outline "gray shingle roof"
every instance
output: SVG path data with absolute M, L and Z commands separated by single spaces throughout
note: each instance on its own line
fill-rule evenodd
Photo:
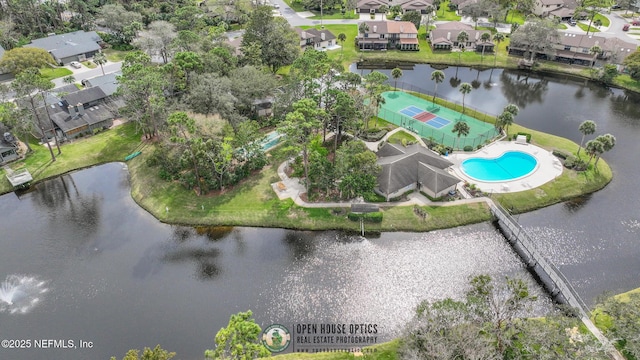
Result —
M 96 124 L 114 117 L 112 113 L 104 106 L 95 106 L 97 107 L 86 108 L 83 115 L 72 116 L 66 111 L 59 107 L 56 110 L 51 116 L 52 121 L 61 129 L 66 132 L 85 125 L 91 125 Z
M 24 46 L 27 47 L 34 47 L 44 49 L 59 59 L 100 50 L 101 48 L 98 43 L 102 41 L 100 37 L 95 31 L 87 32 L 81 30 L 64 34 L 50 36 L 43 38 L 32 40 L 30 44 Z
M 103 90 L 99 87 L 93 87 L 71 93 L 63 97 L 70 105 L 76 105 L 80 103 L 87 104 L 99 100 L 106 98 L 107 96 Z
M 117 73 L 112 73 L 101 76 L 95 77 L 87 80 L 87 87 L 99 87 L 104 92 L 106 96 L 110 96 L 116 92 L 118 88 L 117 76 L 122 76 L 121 72 L 115 72 Z
M 393 144 L 385 144 L 378 152 L 379 159 L 377 163 L 382 167 L 381 172 L 378 177 L 378 186 L 381 192 L 387 194 L 393 193 L 409 185 L 420 182 L 424 186 L 436 193 L 461 181 L 461 180 L 443 170 L 454 164 L 437 155 L 430 150 L 416 144 L 405 147 Z

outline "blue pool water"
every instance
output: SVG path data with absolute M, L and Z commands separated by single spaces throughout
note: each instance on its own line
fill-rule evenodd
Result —
M 462 162 L 461 169 L 466 175 L 476 180 L 481 181 L 494 182 L 512 180 L 526 176 L 536 168 L 537 164 L 537 160 L 531 155 L 517 151 L 509 151 L 496 158 L 470 158 Z
M 278 133 L 277 131 L 273 131 L 267 135 L 265 139 L 262 143 L 262 147 L 264 151 L 266 151 L 277 145 L 280 141 L 280 140 L 283 135 Z

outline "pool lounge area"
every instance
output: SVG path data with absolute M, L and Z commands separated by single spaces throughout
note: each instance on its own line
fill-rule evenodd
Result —
M 497 141 L 474 152 L 456 152 L 448 156 L 448 160 L 454 163 L 452 167 L 453 173 L 464 181 L 474 184 L 484 192 L 493 193 L 506 193 L 523 191 L 538 187 L 554 179 L 562 174 L 563 166 L 560 162 L 551 152 L 537 146 L 530 144 L 525 144 L 514 141 Z M 509 180 L 498 180 L 484 181 L 472 178 L 462 170 L 462 164 L 465 160 L 477 158 L 480 159 L 495 159 L 500 157 L 509 152 L 517 152 L 527 154 L 534 158 L 537 164 L 533 170 L 526 175 Z

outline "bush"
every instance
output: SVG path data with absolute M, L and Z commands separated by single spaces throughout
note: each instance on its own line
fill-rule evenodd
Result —
M 347 216 L 349 220 L 354 221 L 360 221 L 361 218 L 364 222 L 373 223 L 381 223 L 383 218 L 383 216 L 382 212 L 373 212 L 369 213 L 349 213 Z
M 471 145 L 468 145 L 464 146 L 463 150 L 466 152 L 470 152 L 473 151 L 473 147 Z
M 553 150 L 552 153 L 555 156 L 564 160 L 565 159 L 570 158 L 568 157 L 572 156 L 572 155 L 561 150 Z
M 531 134 L 522 132 L 517 132 L 519 133 L 515 134 L 513 139 L 516 140 L 518 135 L 522 135 L 526 136 L 526 139 L 527 143 L 530 143 L 531 138 Z
M 361 137 L 362 137 L 363 140 L 373 142 L 381 140 L 387 133 L 388 131 L 384 129 L 369 129 L 367 132 L 363 133 Z

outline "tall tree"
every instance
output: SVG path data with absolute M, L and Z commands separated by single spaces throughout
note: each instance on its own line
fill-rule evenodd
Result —
M 57 161 L 45 131 L 45 127 L 50 127 L 55 136 L 55 130 L 50 119 L 47 122 L 40 118 L 42 114 L 37 110 L 43 105 L 46 111 L 45 92 L 53 88 L 54 84 L 49 80 L 42 78 L 39 74 L 38 70 L 34 68 L 30 68 L 18 74 L 11 84 L 12 89 L 15 91 L 17 98 L 21 98 L 26 101 L 31 112 L 31 116 L 33 127 L 41 132 L 42 141 L 46 143 L 51 155 L 52 162 Z M 59 143 L 56 136 L 56 144 L 60 144 Z M 58 147 L 59 154 L 61 152 Z
M 497 32 L 493 37 L 493 41 L 496 42 L 496 46 L 494 52 L 494 67 L 497 61 L 497 55 L 499 48 L 500 43 L 503 41 L 504 41 L 505 37 L 504 34 Z
M 602 145 L 602 153 L 610 151 L 614 147 L 616 142 L 616 138 L 613 135 L 609 134 L 604 134 L 606 135 L 601 135 L 597 137 L 596 137 L 595 141 L 599 141 Z M 598 155 L 594 164 L 594 167 L 597 167 L 597 163 L 599 159 L 601 154 L 598 154 Z
M 135 349 L 132 349 L 127 352 L 123 360 L 169 360 L 173 358 L 176 354 L 175 352 L 169 352 L 161 348 L 159 344 L 154 349 L 146 348 L 143 349 L 142 357 L 140 357 L 139 350 Z M 111 357 L 111 360 L 116 360 L 116 357 Z
M 116 4 L 106 4 L 100 8 L 99 15 L 97 23 L 108 28 L 122 44 L 129 44 L 135 37 L 137 29 L 141 29 L 143 20 L 141 14 L 136 12 L 126 10 L 122 5 Z
M 359 34 L 364 34 L 368 32 L 369 31 L 369 27 L 367 23 L 365 22 L 361 22 L 360 24 L 359 22 L 358 28 Z
M 305 180 L 305 185 L 308 193 L 309 187 L 308 177 L 309 173 L 309 144 L 322 123 L 322 119 L 326 116 L 324 110 L 318 108 L 317 104 L 311 99 L 302 99 L 293 104 L 294 111 L 287 114 L 284 121 L 279 126 L 280 131 L 286 135 L 286 141 L 294 148 L 298 149 L 302 152 Z
M 340 149 L 336 152 L 336 172 L 337 176 L 340 181 L 340 190 L 343 199 L 352 199 L 359 196 L 365 196 L 373 193 L 373 190 L 377 183 L 377 176 L 382 168 L 377 163 L 377 158 L 375 154 L 367 148 L 363 142 L 357 141 L 349 141 L 342 145 Z
M 508 128 L 514 121 L 514 117 L 513 113 L 506 111 L 504 111 L 497 117 L 496 126 L 499 129 L 505 128 L 505 133 L 508 134 Z
M 272 16 L 272 6 L 258 6 L 252 13 L 246 28 L 242 43 L 242 48 L 255 44 L 260 45 L 262 63 L 270 68 L 274 73 L 283 66 L 292 64 L 299 54 L 300 48 L 298 35 L 289 25 L 285 18 L 277 17 Z
M 0 68 L 13 74 L 17 74 L 30 68 L 34 68 L 38 69 L 55 65 L 55 62 L 52 56 L 44 49 L 24 47 L 25 48 L 16 48 L 6 51 L 0 60 Z
M 420 11 L 405 11 L 401 17 L 402 21 L 407 21 L 412 23 L 415 25 L 416 29 L 419 29 L 421 24 L 422 19 L 422 15 Z
M 147 30 L 140 31 L 137 37 L 134 41 L 135 45 L 144 50 L 151 56 L 157 55 L 161 57 L 163 63 L 166 64 L 169 60 L 172 54 L 172 49 L 171 44 L 177 36 L 177 33 L 174 25 L 166 21 L 153 21 L 148 25 Z
M 595 133 L 596 129 L 596 124 L 595 122 L 590 120 L 586 120 L 580 124 L 578 130 L 582 133 L 582 137 L 579 148 L 577 154 L 577 156 L 579 156 L 581 148 L 582 148 L 586 135 L 590 135 Z
M 65 84 L 74 84 L 76 82 L 76 78 L 72 75 L 68 75 L 68 76 L 63 77 L 63 79 L 62 79 Z
M 482 47 L 481 61 L 483 60 L 486 46 L 486 43 L 490 41 L 491 39 L 491 34 L 487 32 L 483 32 L 480 38 L 483 44 Z
M 595 16 L 599 13 L 604 9 L 609 8 L 613 4 L 613 0 L 583 0 L 579 2 L 579 6 L 575 10 L 576 13 L 583 12 L 588 13 L 589 23 L 587 30 L 586 35 L 588 35 L 594 20 Z
M 237 100 L 231 93 L 231 83 L 229 79 L 225 77 L 220 77 L 213 74 L 200 74 L 193 77 L 191 86 L 185 100 L 186 103 L 190 105 L 191 109 L 196 112 L 207 116 L 218 113 L 224 118 L 226 118 L 235 111 L 235 103 Z
M 553 44 L 556 43 L 559 38 L 556 22 L 548 19 L 533 19 L 520 26 L 511 36 L 511 42 L 510 47 L 516 47 L 524 49 L 529 55 L 530 61 L 533 61 L 538 53 L 542 53 L 549 54 L 555 51 Z
M 269 356 L 270 352 L 260 343 L 259 338 L 261 331 L 260 327 L 252 317 L 252 312 L 250 311 L 237 313 L 231 316 L 227 327 L 220 329 L 215 337 L 216 348 L 213 350 L 205 350 L 205 358 L 210 359 L 218 359 L 222 360 L 227 359 L 252 359 Z
M 341 56 L 342 56 L 344 48 L 344 42 L 345 42 L 347 38 L 345 33 L 339 33 L 337 37 L 337 40 L 340 42 L 341 46 Z
M 396 67 L 391 71 L 391 75 L 394 80 L 394 88 L 396 92 L 397 90 L 397 79 L 401 77 L 402 77 L 403 73 L 401 69 Z
M 463 109 L 462 113 L 464 114 L 465 112 L 465 96 L 471 92 L 473 88 L 472 88 L 471 84 L 465 82 L 465 83 L 460 84 L 459 91 L 462 93 L 463 97 L 462 101 Z
M 205 189 L 202 183 L 199 165 L 199 154 L 203 149 L 203 140 L 197 132 L 195 120 L 187 115 L 185 112 L 173 112 L 168 118 L 167 122 L 170 135 L 170 142 L 180 147 L 186 155 L 187 161 L 191 163 L 198 187 L 197 190 L 197 195 L 201 195 Z
M 445 73 L 440 70 L 434 70 L 431 74 L 431 80 L 434 81 L 434 93 L 432 101 L 435 105 L 435 101 L 437 90 L 438 84 L 443 82 L 445 78 Z
M 598 156 L 604 152 L 604 148 L 603 143 L 594 139 L 593 140 L 589 140 L 585 145 L 585 152 L 589 157 L 589 159 L 586 165 L 588 167 L 594 157 Z
M 458 35 L 456 39 L 458 43 L 459 51 L 460 49 L 458 61 L 460 62 L 460 58 L 462 53 L 466 47 L 467 43 L 469 40 L 469 35 L 466 31 L 462 30 Z
M 107 59 L 103 52 L 99 52 L 94 55 L 93 60 L 94 63 L 100 66 L 103 76 L 105 75 L 103 65 L 107 63 L 108 60 Z
M 469 125 L 465 122 L 463 121 L 459 121 L 455 123 L 455 124 L 451 131 L 451 132 L 456 134 L 458 139 L 458 146 L 459 148 L 460 137 L 464 135 L 465 137 L 469 134 L 470 130 L 470 129 Z

